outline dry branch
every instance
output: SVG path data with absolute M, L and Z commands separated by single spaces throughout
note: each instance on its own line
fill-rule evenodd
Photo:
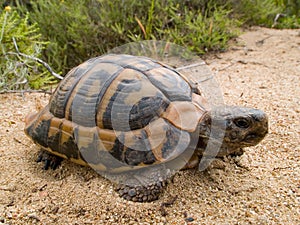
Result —
M 9 54 L 21 56 L 27 58 L 28 58 L 37 62 L 43 65 L 52 75 L 61 80 L 63 79 L 63 77 L 53 71 L 49 64 L 48 64 L 42 60 L 36 57 L 27 55 L 23 53 L 20 52 L 17 45 L 15 38 L 13 36 L 12 40 L 13 38 L 14 47 L 15 45 L 16 52 L 10 52 L 6 53 Z

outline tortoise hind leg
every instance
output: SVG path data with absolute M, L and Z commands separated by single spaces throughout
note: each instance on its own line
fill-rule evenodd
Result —
M 63 159 L 63 158 L 60 157 L 52 154 L 45 150 L 41 149 L 40 151 L 37 159 L 36 162 L 43 162 L 44 164 L 44 169 L 47 170 L 50 168 L 54 170 L 60 165 Z

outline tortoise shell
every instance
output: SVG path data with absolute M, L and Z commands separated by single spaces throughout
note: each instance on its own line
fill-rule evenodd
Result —
M 88 165 L 100 171 L 117 172 L 167 162 L 177 158 L 189 149 L 197 132 L 197 126 L 208 110 L 207 104 L 189 79 L 174 69 L 153 59 L 128 55 L 116 55 L 112 54 L 93 58 L 72 69 L 60 83 L 53 94 L 47 106 L 38 113 L 29 115 L 26 119 L 25 132 L 34 142 L 53 154 L 83 165 Z M 192 151 L 185 157 L 191 157 Z M 181 166 L 189 159 L 185 159 Z

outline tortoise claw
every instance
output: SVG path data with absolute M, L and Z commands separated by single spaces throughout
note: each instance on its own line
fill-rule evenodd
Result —
M 54 170 L 61 164 L 62 158 L 52 154 L 44 150 L 41 150 L 36 161 L 37 162 L 44 162 L 44 169 L 47 170 L 50 168 L 53 170 Z

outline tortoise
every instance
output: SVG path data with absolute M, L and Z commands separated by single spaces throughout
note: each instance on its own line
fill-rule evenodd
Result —
M 262 110 L 235 106 L 223 106 L 212 110 L 198 86 L 186 76 L 171 67 L 151 58 L 122 54 L 108 54 L 93 58 L 72 69 L 60 83 L 51 97 L 48 105 L 39 112 L 29 114 L 25 120 L 25 133 L 43 150 L 39 157 L 38 161 L 45 161 L 45 170 L 50 166 L 54 169 L 59 165 L 61 158 L 68 159 L 81 165 L 90 166 L 106 177 L 120 183 L 117 189 L 119 195 L 128 200 L 143 202 L 149 202 L 157 199 L 164 188 L 167 179 L 180 169 L 196 168 L 203 154 L 209 155 L 205 150 L 213 127 L 221 132 L 223 125 L 224 133 L 217 156 L 222 156 L 241 153 L 241 148 L 258 144 L 268 132 L 268 117 Z M 223 123 L 216 122 L 213 126 L 213 121 L 223 121 Z

